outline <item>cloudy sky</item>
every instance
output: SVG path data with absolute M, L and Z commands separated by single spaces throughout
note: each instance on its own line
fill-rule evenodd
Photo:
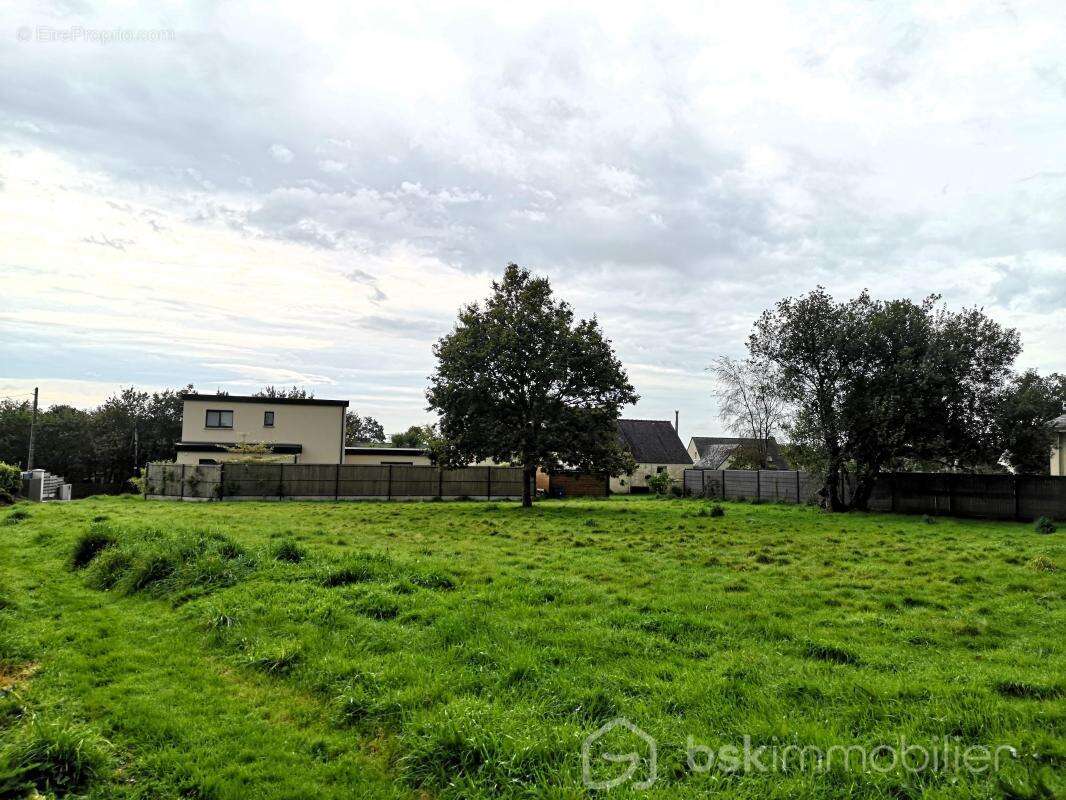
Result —
M 1005 0 L 958 2 L 766 2 L 629 5 L 622 3 L 336 3 L 93 3 L 5 3 L 0 17 L 0 396 L 21 396 L 40 384 L 43 402 L 96 403 L 120 385 L 246 390 L 268 383 L 305 385 L 321 397 L 346 398 L 393 430 L 427 420 L 423 397 L 433 341 L 449 329 L 459 304 L 482 296 L 509 260 L 543 272 L 582 315 L 598 315 L 643 399 L 627 416 L 667 418 L 680 408 L 683 435 L 720 431 L 704 368 L 717 353 L 739 353 L 755 315 L 776 299 L 823 284 L 841 298 L 867 287 L 880 296 L 939 294 L 952 306 L 979 305 L 1023 334 L 1022 366 L 1066 371 L 1066 3 Z

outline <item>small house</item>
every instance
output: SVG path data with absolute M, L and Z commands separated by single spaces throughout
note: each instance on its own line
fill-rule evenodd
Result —
M 684 477 L 684 470 L 692 466 L 692 461 L 673 424 L 667 420 L 635 420 L 619 419 L 617 423 L 619 440 L 622 446 L 630 452 L 637 463 L 634 473 L 609 479 L 611 493 L 640 493 L 649 491 L 647 480 L 653 475 L 666 472 L 680 484 Z
M 762 450 L 759 439 L 738 437 L 691 437 L 687 451 L 694 465 L 699 468 L 718 469 L 741 468 L 733 466 L 742 453 L 758 453 Z M 788 470 L 792 468 L 774 437 L 769 437 L 764 444 L 766 451 L 768 469 Z

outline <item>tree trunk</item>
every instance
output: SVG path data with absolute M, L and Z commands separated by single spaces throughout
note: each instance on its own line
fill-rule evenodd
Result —
M 535 468 L 527 466 L 523 466 L 523 494 L 522 505 L 527 508 L 532 506 L 532 485 L 535 475 Z
M 868 506 L 870 498 L 875 487 L 877 476 L 880 472 L 880 466 L 866 470 L 861 474 L 857 476 L 855 490 L 850 505 L 852 509 L 861 510 L 868 510 Z
M 825 491 L 827 492 L 829 510 L 835 512 L 848 511 L 848 506 L 841 494 L 841 471 L 840 466 L 835 459 L 831 459 L 827 470 Z

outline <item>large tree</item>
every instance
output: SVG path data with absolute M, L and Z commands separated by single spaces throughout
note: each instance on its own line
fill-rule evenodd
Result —
M 1020 349 L 1018 334 L 995 323 L 976 308 L 955 313 L 940 307 L 936 296 L 917 304 L 909 300 L 880 301 L 865 292 L 847 302 L 837 302 L 820 286 L 807 295 L 783 300 L 760 317 L 748 342 L 751 356 L 777 370 L 781 394 L 796 410 L 792 434 L 806 447 L 819 447 L 829 505 L 835 510 L 866 507 L 878 473 L 905 460 L 935 461 L 954 469 L 973 469 L 998 459 L 995 419 L 1000 394 Z M 854 484 L 849 498 L 842 485 L 850 472 Z
M 576 320 L 570 304 L 555 299 L 548 281 L 511 263 L 482 306 L 475 302 L 461 309 L 455 329 L 433 347 L 438 364 L 427 394 L 430 409 L 439 412 L 442 443 L 441 462 L 450 467 L 487 459 L 523 466 L 523 505 L 530 506 L 536 469 L 552 470 L 564 466 L 619 475 L 627 467 L 627 456 L 618 443 L 616 421 L 622 407 L 639 399 L 596 319 Z

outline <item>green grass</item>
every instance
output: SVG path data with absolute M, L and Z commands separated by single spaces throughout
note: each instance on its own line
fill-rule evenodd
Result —
M 1066 549 L 1060 534 L 1040 535 L 1029 525 L 878 515 L 829 516 L 810 508 L 725 503 L 720 517 L 701 501 L 640 499 L 546 502 L 527 512 L 512 503 L 164 503 L 129 497 L 18 507 L 0 529 L 0 797 L 23 797 L 31 787 L 59 796 L 105 798 L 575 798 L 579 797 L 1044 798 L 1062 796 L 1066 745 Z M 1019 754 L 994 773 L 833 770 L 818 772 L 693 774 L 685 763 L 687 736 L 704 745 L 850 745 L 959 743 L 1014 746 Z M 659 741 L 658 782 L 646 793 L 620 787 L 605 795 L 581 784 L 581 743 L 588 734 L 619 715 L 641 727 Z M 629 752 L 628 740 L 611 738 L 615 752 Z

